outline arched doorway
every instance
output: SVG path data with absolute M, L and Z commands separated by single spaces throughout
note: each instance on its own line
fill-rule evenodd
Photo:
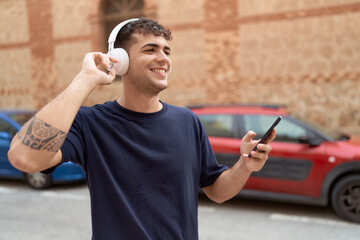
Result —
M 143 0 L 104 0 L 103 3 L 103 20 L 104 32 L 106 39 L 106 48 L 107 46 L 107 38 L 110 34 L 114 27 L 121 22 L 127 19 L 142 16 L 144 4 Z
M 154 18 L 156 10 L 156 5 L 148 0 L 92 0 L 90 13 L 89 18 L 92 28 L 93 51 L 99 51 L 106 52 L 108 47 L 107 43 L 108 37 L 113 28 L 119 23 L 127 19 L 142 16 L 146 16 Z

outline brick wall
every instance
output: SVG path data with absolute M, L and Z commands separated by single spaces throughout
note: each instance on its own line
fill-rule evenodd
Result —
M 271 103 L 286 104 L 295 115 L 303 119 L 307 119 L 329 129 L 360 133 L 360 72 L 358 68 L 360 62 L 360 0 L 266 0 L 195 0 L 144 0 L 144 15 L 152 16 L 171 29 L 174 37 L 171 42 L 173 67 L 169 88 L 161 94 L 162 99 L 172 104 L 183 105 L 209 103 Z M 0 0 L 0 73 L 0 108 L 16 108 L 39 109 L 66 87 L 80 69 L 84 54 L 89 51 L 106 51 L 103 46 L 108 36 L 103 36 L 102 5 L 105 1 L 99 0 L 42 0 L 42 5 L 35 0 Z M 121 82 L 117 81 L 113 85 L 100 87 L 90 95 L 84 105 L 89 105 L 117 98 L 122 92 Z
M 175 37 L 172 43 L 175 50 L 181 49 L 180 57 L 173 57 L 176 67 L 188 66 L 191 70 L 179 70 L 172 75 L 171 84 L 164 96 L 167 101 L 182 105 L 205 103 L 275 103 L 288 105 L 292 113 L 298 117 L 314 122 L 323 127 L 334 130 L 360 133 L 360 94 L 360 72 L 358 68 L 360 61 L 360 28 L 356 27 L 360 24 L 360 1 L 334 0 L 330 1 L 252 0 L 230 0 L 228 1 L 204 1 L 203 10 L 199 12 L 199 16 L 190 16 L 189 18 L 198 20 L 191 23 L 173 23 L 169 26 L 173 31 Z M 196 48 L 196 57 L 194 51 L 186 52 L 196 45 L 202 45 Z M 164 22 L 169 15 L 162 18 Z M 186 78 L 180 75 L 186 73 Z

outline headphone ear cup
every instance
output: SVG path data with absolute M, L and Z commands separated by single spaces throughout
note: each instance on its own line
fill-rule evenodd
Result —
M 129 66 L 129 57 L 126 51 L 122 48 L 116 48 L 112 50 L 107 54 L 117 59 L 118 61 L 118 62 L 114 64 L 113 68 L 115 69 L 116 75 L 122 76 L 123 75 L 127 73 Z

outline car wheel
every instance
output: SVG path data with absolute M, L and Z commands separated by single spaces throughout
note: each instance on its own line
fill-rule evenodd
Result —
M 25 176 L 27 183 L 33 188 L 38 189 L 42 189 L 50 187 L 52 184 L 52 182 L 51 175 L 44 174 L 39 172 L 34 172 L 36 173 L 26 173 Z
M 344 178 L 339 181 L 335 186 L 331 194 L 331 201 L 333 209 L 337 215 L 345 219 L 356 222 L 360 222 L 360 176 L 353 175 Z

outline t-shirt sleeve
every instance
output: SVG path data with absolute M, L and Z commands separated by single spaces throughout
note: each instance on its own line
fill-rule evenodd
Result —
M 83 155 L 84 150 L 82 137 L 82 131 L 81 114 L 79 111 L 74 120 L 65 140 L 64 143 L 61 148 L 62 154 L 62 162 L 55 166 L 45 170 L 41 173 L 50 174 L 55 171 L 56 168 L 63 163 L 66 162 L 70 161 L 74 163 L 79 165 L 84 166 L 84 154 Z M 82 168 L 85 169 L 84 167 Z
M 81 111 L 79 111 L 71 127 L 64 143 L 61 149 L 63 157 L 62 161 L 65 162 L 71 161 L 72 162 L 79 165 L 84 166 L 85 161 L 84 160 L 84 147 L 82 135 L 82 122 Z
M 200 188 L 203 188 L 212 185 L 218 177 L 224 170 L 228 169 L 228 167 L 224 165 L 219 165 L 214 154 L 207 135 L 201 123 L 200 122 L 201 134 L 201 166 L 200 185 L 199 183 Z

